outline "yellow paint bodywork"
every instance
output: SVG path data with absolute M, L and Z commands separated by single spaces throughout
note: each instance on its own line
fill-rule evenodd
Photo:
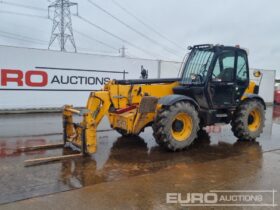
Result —
M 254 91 L 256 84 L 254 81 L 250 81 L 249 85 L 245 91 L 241 99 L 242 100 L 246 99 L 248 97 L 245 95 L 249 94 L 253 94 L 254 92 Z
M 146 96 L 152 96 L 155 98 L 159 99 L 165 96 L 173 94 L 173 88 L 179 85 L 179 82 L 155 84 L 147 84 L 125 85 L 115 84 L 115 81 L 111 81 L 100 91 L 92 92 L 89 97 L 87 104 L 86 109 L 81 111 L 73 109 L 73 107 L 68 105 L 65 106 L 63 111 L 64 129 L 64 142 L 70 142 L 78 147 L 87 154 L 95 153 L 97 148 L 96 137 L 96 131 L 98 125 L 104 116 L 108 116 L 112 128 L 124 130 L 128 134 L 137 134 L 143 130 L 147 125 L 153 122 L 157 111 L 162 106 L 158 104 L 154 110 L 149 112 L 140 112 L 139 109 L 142 99 Z M 253 93 L 254 91 L 255 83 L 251 81 L 244 94 Z M 83 117 L 83 121 L 79 123 L 73 123 L 73 114 L 77 114 Z M 117 113 L 114 111 L 134 106 L 132 107 L 134 108 L 122 113 Z M 113 106 L 115 110 L 109 110 Z M 247 98 L 244 95 L 242 99 Z
M 105 86 L 105 90 L 109 91 L 112 102 L 114 106 L 114 107 L 118 109 L 127 107 L 127 105 L 135 104 L 139 104 L 140 103 L 143 96 L 146 95 L 153 96 L 159 98 L 169 95 L 173 93 L 172 89 L 180 83 L 176 82 L 165 84 L 153 84 L 131 85 L 120 85 L 112 83 L 110 83 Z
M 90 154 L 96 152 L 97 145 L 96 140 L 96 130 L 98 125 L 104 116 L 108 116 L 112 128 L 125 130 L 129 134 L 139 134 L 146 126 L 146 125 L 153 121 L 157 110 L 149 113 L 140 113 L 139 108 L 140 104 L 144 96 L 152 96 L 159 99 L 164 96 L 170 95 L 173 93 L 172 89 L 180 83 L 176 82 L 163 84 L 123 85 L 115 84 L 115 81 L 111 81 L 100 91 L 92 92 L 89 97 L 85 111 L 74 110 L 72 106 L 66 105 L 63 112 L 64 128 L 64 138 L 65 142 L 70 142 L 82 149 L 86 147 L 84 151 Z M 132 106 L 132 104 L 135 108 L 120 114 L 113 112 L 115 111 L 109 112 L 110 107 L 114 107 L 115 109 L 120 110 Z M 73 124 L 73 114 L 78 114 L 83 116 L 83 120 L 81 123 Z M 84 137 L 86 144 L 82 144 Z M 156 108 L 157 109 L 161 108 L 159 104 Z
M 110 123 L 112 128 L 118 128 L 124 130 L 129 134 L 136 134 L 140 133 L 143 128 L 148 124 L 153 121 L 154 117 L 155 117 L 156 111 L 149 113 L 140 113 L 139 108 L 141 101 L 145 96 L 152 96 L 158 98 L 158 99 L 165 96 L 173 94 L 173 88 L 179 85 L 178 81 L 172 83 L 160 84 L 124 85 L 120 85 L 112 83 L 105 86 L 105 90 L 109 90 L 111 101 L 113 106 L 117 109 L 122 109 L 132 105 L 136 105 L 136 108 L 127 112 L 121 114 L 117 114 L 112 112 L 108 115 Z M 160 107 L 158 105 L 157 109 Z

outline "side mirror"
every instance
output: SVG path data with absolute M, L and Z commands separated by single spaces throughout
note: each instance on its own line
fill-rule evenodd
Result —
M 259 70 L 255 70 L 257 71 L 254 71 L 253 75 L 256 77 L 260 77 L 262 74 Z

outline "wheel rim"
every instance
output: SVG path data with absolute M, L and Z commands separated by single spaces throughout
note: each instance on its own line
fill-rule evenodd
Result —
M 192 132 L 193 127 L 192 118 L 186 113 L 180 113 L 176 115 L 174 120 L 172 124 L 171 132 L 174 139 L 178 141 L 184 141 L 188 139 Z
M 253 109 L 250 113 L 248 117 L 248 129 L 253 132 L 257 131 L 259 128 L 261 124 L 261 114 L 259 110 L 260 109 L 254 108 L 256 109 Z

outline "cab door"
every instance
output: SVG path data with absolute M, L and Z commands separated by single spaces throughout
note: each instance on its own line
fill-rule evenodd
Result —
M 249 69 L 247 55 L 244 51 L 238 51 L 237 54 L 237 58 L 236 77 L 236 84 L 235 101 L 238 102 L 239 102 L 244 93 L 248 86 L 250 81 L 249 78 Z
M 233 107 L 235 104 L 235 95 L 236 85 L 235 81 L 236 63 L 236 55 L 235 51 L 230 50 L 228 51 L 223 51 L 216 59 L 208 87 L 208 92 L 211 104 L 212 109 L 217 109 Z

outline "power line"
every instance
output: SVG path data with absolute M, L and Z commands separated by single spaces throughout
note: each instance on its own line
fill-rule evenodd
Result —
M 94 51 L 93 49 L 81 47 L 78 47 L 80 52 L 86 52 L 87 53 L 88 52 L 96 54 L 109 55 L 117 56 L 117 54 L 116 53 L 111 51 L 112 52 L 104 51 Z
M 40 40 L 41 39 L 36 39 L 29 37 L 16 34 L 4 31 L 0 31 L 0 36 L 6 38 L 16 40 L 27 42 L 35 44 L 43 45 L 47 45 L 48 43 L 48 41 Z M 78 47 L 81 50 L 89 51 L 94 52 L 93 50 L 88 48 Z M 99 53 L 108 54 L 114 52 L 107 52 L 99 51 Z M 115 48 L 113 49 L 117 50 L 119 49 Z M 77 33 L 79 33 L 78 31 Z
M 5 14 L 19 15 L 19 16 L 34 17 L 43 19 L 47 19 L 47 16 L 43 16 L 31 14 L 16 12 L 12 11 L 0 10 L 0 13 Z
M 45 11 L 49 11 L 46 9 L 40 8 L 27 5 L 26 5 L 15 3 L 3 1 L 0 0 L 0 4 L 1 3 L 13 6 L 25 8 L 36 10 Z M 76 30 L 74 30 L 76 33 L 82 36 L 87 38 L 88 39 L 92 40 L 107 47 L 115 50 L 118 51 L 118 49 L 110 45 L 99 40 L 93 38 L 83 33 Z M 30 16 L 27 14 L 20 13 L 22 14 L 18 14 L 16 15 L 21 15 Z M 11 14 L 15 14 L 13 13 L 15 12 L 11 13 Z
M 15 40 L 27 42 L 36 44 L 34 43 L 34 42 L 26 40 L 22 40 L 22 39 L 10 36 L 6 35 L 0 34 L 0 36 L 6 38 Z M 40 43 L 36 43 L 38 45 L 46 45 L 41 43 Z
M 142 24 L 147 28 L 159 36 L 175 46 L 179 48 L 183 51 L 185 51 L 185 48 L 184 48 L 168 38 L 166 36 L 162 35 L 162 33 L 154 29 L 155 28 L 151 26 L 146 23 L 131 12 L 116 1 L 115 0 L 111 0 L 115 5 L 121 9 L 130 16 L 132 17 Z
M 88 39 L 92 40 L 101 44 L 105 46 L 114 50 L 118 51 L 119 49 L 106 43 L 99 40 L 95 39 L 94 38 L 83 33 L 79 31 L 75 30 L 75 34 L 76 33 Z M 47 17 L 35 15 L 23 13 L 21 13 L 9 11 L 0 10 L 0 13 L 15 15 L 31 17 L 41 18 L 44 19 L 48 19 Z M 5 35 L 6 39 L 7 38 L 17 39 L 14 37 L 9 36 L 10 35 L 18 37 L 20 36 L 16 34 L 11 34 L 10 32 L 8 36 L 7 34 L 9 32 L 3 32 L 1 33 L 6 33 Z M 21 39 L 19 39 L 23 41 L 27 41 L 31 42 L 31 40 Z M 36 39 L 30 38 L 28 39 L 32 39 L 34 40 Z M 46 43 L 46 41 L 43 42 Z M 4 38 L 4 35 L 2 35 L 3 36 Z M 40 41 L 42 41 L 41 39 Z
M 115 38 L 120 40 L 125 43 L 126 43 L 131 46 L 139 50 L 152 56 L 156 58 L 157 56 L 152 53 L 148 51 L 147 51 L 139 46 L 136 45 L 131 42 L 128 41 L 112 33 L 98 25 L 92 22 L 81 16 L 76 16 L 79 18 L 83 21 L 92 26 L 104 32 L 105 33 L 106 33 Z
M 15 39 L 22 41 L 24 41 L 39 44 L 37 43 L 43 44 L 47 44 L 48 42 L 43 40 L 31 38 L 31 37 L 20 35 L 4 31 L 0 31 L 1 36 L 8 38 Z
M 141 36 L 148 40 L 154 44 L 158 45 L 159 46 L 166 51 L 176 56 L 179 56 L 173 52 L 172 51 L 172 50 L 167 47 L 163 46 L 162 44 L 155 40 L 151 38 L 145 34 L 126 23 L 109 12 L 97 4 L 93 2 L 90 0 L 88 0 L 88 2 L 105 13 L 128 28 L 136 33 Z
M 30 5 L 26 5 L 12 2 L 8 2 L 3 0 L 1 1 L 0 2 L 0 3 L 12 6 L 19 7 L 23 8 L 36 10 L 41 11 L 47 11 L 47 9 L 36 7 Z
M 36 39 L 26 36 L 16 34 L 4 31 L 0 31 L 0 36 L 3 37 L 10 39 L 22 41 L 36 44 L 43 45 L 47 45 L 48 43 L 48 41 L 37 39 Z M 86 48 L 78 47 L 79 49 L 89 51 L 93 51 L 92 49 Z M 112 52 L 101 52 L 100 50 L 100 53 L 114 53 Z M 113 48 L 113 49 L 118 50 L 117 48 Z M 76 32 L 79 33 L 81 32 Z M 88 38 L 90 38 L 89 36 Z
M 96 42 L 109 48 L 117 51 L 119 50 L 113 46 L 101 41 L 94 38 L 90 36 L 88 36 L 88 35 L 76 30 L 74 30 L 76 34 L 78 34 L 86 38 Z
M 156 58 L 157 56 L 152 53 L 141 48 L 134 44 L 129 42 L 114 34 L 99 26 L 84 18 L 80 16 L 76 16 L 80 19 L 90 25 L 112 36 L 117 39 L 121 40 L 122 42 L 126 43 L 131 46 L 139 50 Z M 16 15 L 22 16 L 33 17 L 45 19 L 49 19 L 46 17 L 42 16 L 34 15 L 23 13 L 21 13 L 9 11 L 0 10 L 0 13 Z M 84 34 L 84 35 L 93 40 L 98 41 L 91 37 L 91 38 L 88 36 Z M 117 49 L 113 47 L 115 50 L 119 50 Z M 83 33 L 79 32 L 77 32 L 81 34 Z M 22 41 L 27 41 L 26 39 Z M 109 47 L 109 46 L 107 43 L 106 45 Z M 13 37 L 13 39 L 17 39 L 15 38 Z M 104 45 L 105 43 L 102 42 Z M 30 40 L 27 40 L 29 41 L 30 43 Z M 10 36 L 9 38 L 11 38 Z M 101 43 L 101 41 L 99 42 Z M 111 45 L 110 47 L 112 47 Z
M 132 43 L 110 32 L 98 25 L 81 16 L 77 16 L 79 19 L 92 26 L 106 33 L 115 38 L 129 45 L 138 50 L 150 55 L 155 58 L 156 58 L 160 57 L 151 52 L 146 50 L 143 48 Z M 47 20 L 49 19 L 45 16 L 34 15 L 32 14 L 22 13 L 10 11 L 0 10 L 0 13 L 6 14 L 13 15 L 23 16 L 32 18 L 34 17 L 43 19 Z M 95 41 L 98 41 L 101 45 L 101 43 L 106 45 L 106 46 L 116 50 L 118 50 L 118 49 L 103 42 L 95 39 L 84 34 L 82 36 L 87 36 L 87 38 L 89 38 Z M 80 35 L 83 33 L 79 32 L 78 32 Z M 13 37 L 13 39 L 17 39 L 15 38 Z M 26 41 L 28 40 L 23 40 Z M 30 39 L 29 42 L 31 41 Z M 78 31 L 74 31 L 76 32 Z M 10 36 L 9 38 L 11 38 Z
M 47 43 L 47 41 L 39 39 L 28 37 L 29 36 L 20 35 L 13 33 L 4 31 L 0 31 L 0 33 L 5 34 L 11 36 L 13 36 L 23 39 L 35 42 L 46 43 Z

